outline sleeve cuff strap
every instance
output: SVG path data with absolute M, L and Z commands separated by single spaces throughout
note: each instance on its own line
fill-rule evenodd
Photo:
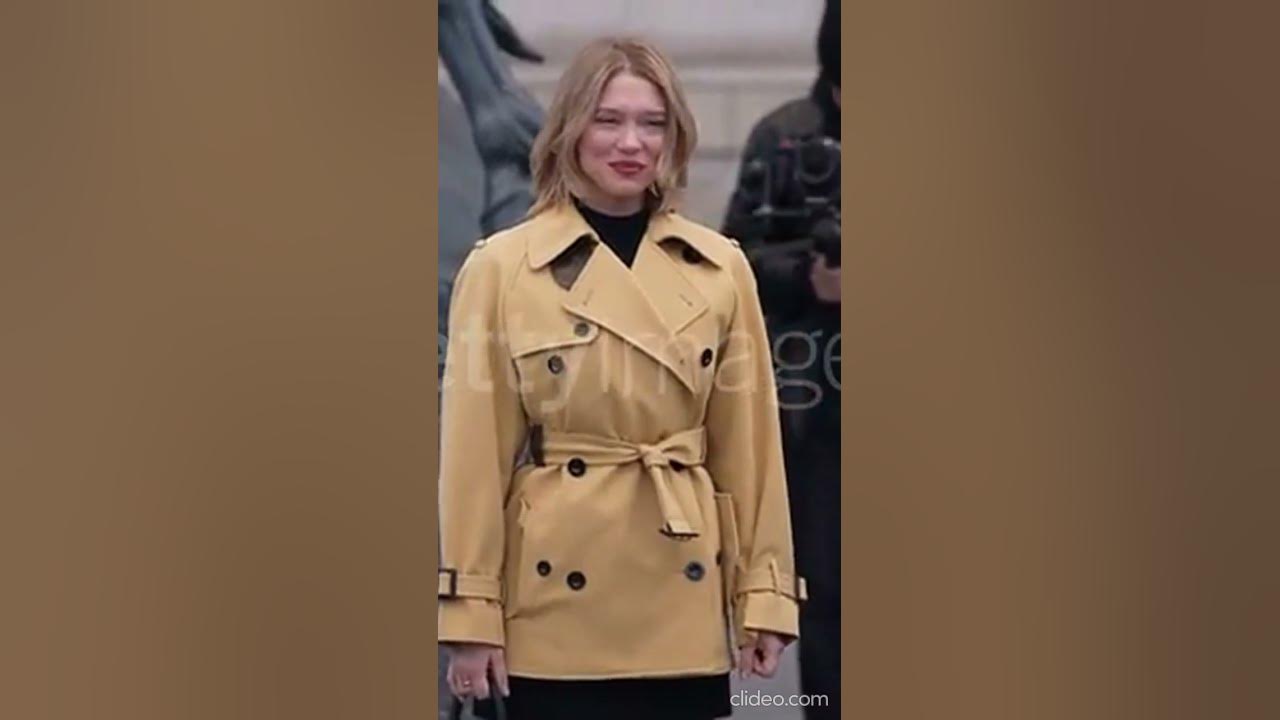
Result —
M 744 574 L 739 583 L 737 589 L 738 594 L 744 593 L 768 591 L 783 595 L 797 601 L 804 601 L 808 599 L 806 582 L 803 578 L 797 575 L 781 571 L 775 561 L 771 561 L 768 567 L 750 571 Z
M 501 592 L 501 582 L 496 578 L 489 576 L 463 574 L 452 568 L 439 570 L 438 585 L 438 598 L 479 598 L 498 602 L 502 601 Z
M 502 607 L 490 601 L 481 599 L 456 598 L 448 602 L 438 603 L 438 641 L 445 643 L 479 643 L 497 646 L 504 646 L 505 631 Z
M 794 638 L 799 635 L 798 604 L 792 599 L 782 594 L 766 591 L 745 594 L 742 598 L 735 615 L 738 646 L 754 643 L 757 635 L 760 631 L 767 631 L 786 637 Z

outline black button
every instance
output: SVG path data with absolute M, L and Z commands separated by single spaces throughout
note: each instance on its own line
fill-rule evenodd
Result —
M 692 247 L 686 246 L 683 251 L 682 256 L 685 261 L 691 264 L 698 264 L 703 260 L 702 255 Z
M 547 362 L 548 369 L 554 374 L 558 374 L 562 372 L 564 368 L 564 360 L 558 355 L 552 355 Z
M 669 464 L 672 470 L 678 472 L 685 470 L 685 465 L 678 461 L 672 460 Z
M 712 350 L 708 348 L 703 351 L 701 355 L 700 360 L 701 364 L 705 367 L 710 365 L 713 359 L 714 355 Z
M 580 322 L 575 325 L 574 330 L 575 334 L 580 337 L 584 337 L 589 334 L 591 328 L 589 324 L 584 322 Z
M 578 457 L 574 457 L 568 462 L 567 466 L 570 474 L 576 477 L 580 477 L 586 473 L 586 465 L 585 461 Z
M 542 560 L 537 563 L 536 570 L 539 575 L 544 577 L 550 574 L 552 570 L 552 566 L 548 561 Z
M 573 590 L 577 591 L 582 589 L 586 583 L 586 579 L 582 572 L 574 571 L 569 573 L 566 580 L 569 587 Z
M 687 578 L 694 582 L 699 581 L 704 577 L 705 571 L 703 565 L 695 560 L 686 565 L 684 572 Z

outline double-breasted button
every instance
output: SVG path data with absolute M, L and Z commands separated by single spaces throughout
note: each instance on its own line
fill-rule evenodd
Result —
M 557 355 L 553 355 L 547 360 L 547 365 L 550 372 L 554 374 L 560 374 L 564 369 L 564 362 L 561 356 Z
M 567 462 L 567 467 L 570 474 L 576 477 L 580 477 L 584 475 L 586 471 L 586 463 L 581 457 L 574 457 Z
M 704 368 L 710 365 L 714 357 L 713 351 L 709 348 L 703 350 L 700 359 L 701 364 Z
M 579 591 L 586 585 L 586 579 L 584 574 L 578 571 L 572 571 L 567 576 L 566 580 L 567 584 L 572 590 Z
M 690 264 L 698 264 L 703 260 L 702 256 L 698 251 L 691 247 L 685 246 L 682 253 L 683 259 Z
M 580 337 L 585 337 L 590 333 L 591 327 L 587 322 L 579 322 L 574 327 L 575 334 Z
M 552 567 L 548 561 L 542 560 L 537 563 L 536 570 L 539 575 L 545 577 L 551 573 Z
M 696 582 L 701 580 L 705 574 L 705 570 L 702 564 L 696 561 L 691 561 L 685 566 L 684 573 L 689 580 Z

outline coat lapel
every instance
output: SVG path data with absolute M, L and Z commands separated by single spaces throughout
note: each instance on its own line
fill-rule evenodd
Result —
M 669 216 L 654 217 L 639 248 L 632 268 L 627 268 L 608 248 L 598 246 L 594 231 L 575 209 L 570 206 L 549 211 L 542 217 L 529 248 L 529 263 L 535 269 L 546 268 L 550 271 L 572 269 L 567 273 L 561 271 L 560 286 L 567 290 L 562 306 L 569 312 L 609 330 L 668 369 L 689 391 L 694 391 L 698 364 L 692 350 L 679 341 L 679 333 L 708 311 L 709 303 L 663 246 L 677 238 L 692 246 Z M 573 253 L 586 249 L 590 256 L 571 262 Z M 704 253 L 711 250 L 699 242 Z
M 694 364 L 676 341 L 675 334 L 637 279 L 636 275 L 619 261 L 607 248 L 597 246 L 564 300 L 563 306 L 568 312 L 596 323 L 612 332 L 668 369 L 690 391 L 694 390 Z
M 638 253 L 633 272 L 672 332 L 678 334 L 708 311 L 711 304 L 691 279 L 699 273 L 692 270 L 691 264 L 706 265 L 723 269 L 730 260 L 730 253 L 735 252 L 730 243 L 717 234 L 683 219 L 674 213 L 667 213 L 653 219 Z

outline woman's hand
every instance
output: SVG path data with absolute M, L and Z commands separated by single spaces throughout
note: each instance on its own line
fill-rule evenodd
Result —
M 463 700 L 469 696 L 479 699 L 487 699 L 490 695 L 489 678 L 488 669 L 492 667 L 493 675 L 499 690 L 503 696 L 509 696 L 510 692 L 503 648 L 490 645 L 471 643 L 452 643 L 447 646 L 449 653 L 449 662 L 446 678 L 450 688 L 454 695 Z
M 772 678 L 777 671 L 782 653 L 790 639 L 781 635 L 765 631 L 757 631 L 755 635 L 755 642 L 741 647 L 738 668 L 740 677 L 748 677 L 753 674 L 763 678 Z

